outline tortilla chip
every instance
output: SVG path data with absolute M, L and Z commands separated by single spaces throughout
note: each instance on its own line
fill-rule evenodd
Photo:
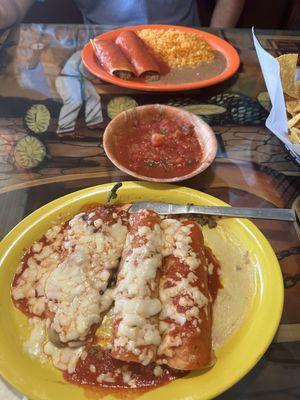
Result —
M 300 129 L 293 127 L 295 128 L 291 128 L 290 132 L 289 137 L 292 143 L 296 144 L 300 144 Z
M 286 103 L 286 108 L 288 113 L 294 117 L 297 113 L 300 113 L 300 101 L 298 100 L 287 100 Z
M 295 99 L 300 99 L 300 82 L 296 82 L 296 73 L 298 54 L 285 54 L 278 57 L 277 59 L 280 65 L 280 73 L 283 92 L 287 94 Z
M 290 130 L 292 128 L 295 127 L 300 129 L 300 113 L 299 113 L 297 114 L 293 117 L 293 118 L 288 121 L 288 126 Z

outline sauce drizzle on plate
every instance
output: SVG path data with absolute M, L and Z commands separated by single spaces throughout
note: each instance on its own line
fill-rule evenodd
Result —
M 98 346 L 91 346 L 87 351 L 86 357 L 83 359 L 81 358 L 77 364 L 75 372 L 71 374 L 65 372 L 64 377 L 67 381 L 81 385 L 98 386 L 116 389 L 143 388 L 147 387 L 151 388 L 162 385 L 187 374 L 187 371 L 182 371 L 174 370 L 166 366 L 157 366 L 153 363 L 146 366 L 139 364 L 130 362 L 130 363 L 112 358 L 109 351 L 103 350 Z

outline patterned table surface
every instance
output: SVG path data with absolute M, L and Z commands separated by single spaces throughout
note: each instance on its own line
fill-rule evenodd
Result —
M 193 110 L 213 127 L 218 139 L 218 152 L 216 160 L 211 167 L 199 176 L 187 181 L 182 185 L 204 191 L 218 197 L 234 206 L 281 207 L 291 207 L 300 208 L 299 185 L 299 167 L 280 142 L 264 126 L 270 105 L 249 30 L 218 30 L 212 31 L 230 42 L 237 50 L 241 58 L 241 65 L 237 74 L 227 82 L 207 89 L 173 93 L 155 93 L 134 91 L 117 87 L 95 79 L 84 70 L 80 62 L 80 50 L 89 38 L 102 32 L 101 26 L 63 25 L 28 25 L 24 24 L 2 35 L 0 42 L 0 207 L 1 222 L 0 231 L 1 238 L 26 215 L 49 201 L 67 193 L 92 185 L 121 180 L 133 180 L 114 167 L 106 157 L 102 145 L 102 134 L 113 113 L 120 112 L 128 103 L 140 105 L 154 103 L 170 104 L 180 107 L 194 106 Z M 295 223 L 254 221 L 271 243 L 280 262 L 285 284 L 285 305 L 279 330 L 271 346 L 256 366 L 244 379 L 218 398 L 223 399 L 295 399 L 300 397 L 300 263 L 299 226 Z M 257 31 L 257 35 L 263 46 L 275 56 L 288 52 L 300 52 L 300 32 L 274 31 Z M 44 105 L 43 110 L 46 114 L 46 132 L 33 134 L 29 109 L 34 113 L 36 104 Z M 26 159 L 18 157 L 18 149 L 25 152 L 34 145 L 38 151 L 38 158 L 33 168 L 27 168 Z M 22 398 L 3 386 L 2 393 L 5 399 Z

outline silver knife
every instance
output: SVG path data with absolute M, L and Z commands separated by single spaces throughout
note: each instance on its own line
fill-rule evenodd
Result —
M 296 216 L 293 209 L 271 208 L 253 208 L 239 207 L 217 206 L 206 206 L 186 205 L 155 202 L 134 202 L 130 208 L 130 213 L 143 209 L 150 209 L 155 211 L 159 214 L 196 214 L 220 216 L 237 217 L 248 218 L 269 219 L 273 220 L 296 221 Z

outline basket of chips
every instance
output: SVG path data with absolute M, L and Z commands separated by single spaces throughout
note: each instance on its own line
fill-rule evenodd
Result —
M 298 54 L 285 54 L 278 57 L 277 59 L 280 65 L 280 70 L 281 82 L 285 100 L 288 122 L 289 133 L 288 135 L 291 142 L 295 144 L 300 144 L 300 81 L 296 81 L 297 75 L 297 66 Z
M 285 145 L 296 161 L 300 164 L 300 70 L 297 66 L 298 54 L 284 54 L 276 58 L 263 49 L 252 30 L 254 44 L 267 88 L 272 106 L 270 113 L 266 121 L 266 125 Z

